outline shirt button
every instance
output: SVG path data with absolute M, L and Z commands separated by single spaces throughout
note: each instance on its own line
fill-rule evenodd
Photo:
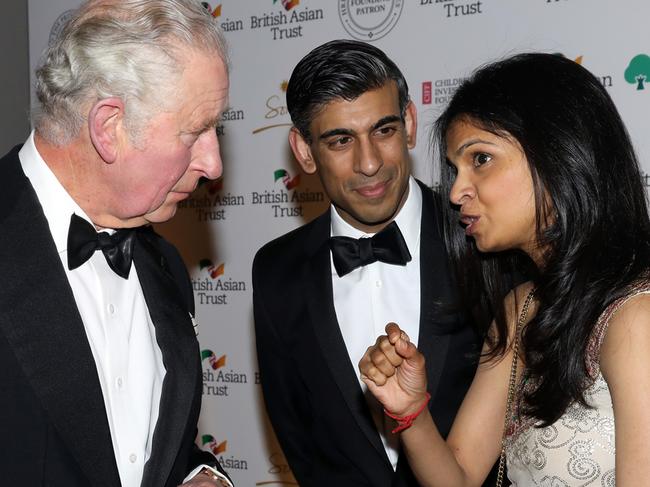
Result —
M 137 460 L 137 455 L 132 453 L 129 457 L 129 461 L 132 463 L 135 463 Z
M 115 313 L 115 306 L 113 304 L 109 304 L 108 308 L 109 312 L 111 315 Z
M 120 377 L 118 377 L 116 381 L 117 387 L 121 389 L 123 385 L 123 379 Z
M 381 288 L 382 286 L 382 282 L 381 280 L 377 280 L 375 283 L 375 284 L 377 288 Z

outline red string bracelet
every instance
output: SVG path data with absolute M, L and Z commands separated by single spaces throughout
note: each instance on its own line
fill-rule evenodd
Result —
M 426 407 L 428 403 L 432 396 L 426 391 L 425 400 L 421 406 L 415 413 L 405 416 L 401 417 L 394 414 L 384 409 L 384 413 L 391 418 L 395 420 L 399 424 L 396 428 L 391 431 L 391 433 L 395 434 L 400 432 L 408 428 L 412 425 L 414 421 L 422 412 Z

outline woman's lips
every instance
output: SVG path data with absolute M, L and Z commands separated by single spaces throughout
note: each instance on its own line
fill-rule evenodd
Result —
M 465 234 L 468 236 L 472 236 L 476 229 L 476 225 L 480 218 L 479 216 L 469 215 L 461 215 L 460 221 L 465 225 Z

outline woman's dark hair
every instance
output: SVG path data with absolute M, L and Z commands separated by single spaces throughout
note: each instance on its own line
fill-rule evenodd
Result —
M 394 80 L 397 84 L 400 114 L 403 118 L 409 98 L 407 83 L 399 68 L 379 49 L 367 43 L 351 40 L 333 40 L 317 47 L 307 54 L 294 68 L 287 87 L 287 107 L 294 125 L 307 141 L 311 142 L 309 125 L 320 109 L 332 100 L 339 99 L 351 101 L 368 91 L 383 87 L 389 80 Z
M 650 262 L 650 224 L 641 172 L 628 134 L 613 102 L 599 80 L 578 64 L 559 55 L 530 53 L 517 55 L 481 68 L 460 86 L 433 129 L 441 160 L 441 182 L 443 194 L 448 194 L 455 179 L 454 170 L 446 163 L 445 135 L 456 120 L 464 120 L 499 136 L 513 138 L 521 145 L 532 175 L 537 212 L 537 237 L 540 248 L 544 250 L 543 265 L 536 269 L 526 255 L 519 252 L 480 253 L 460 228 L 458 207 L 446 205 L 444 218 L 445 234 L 465 309 L 470 309 L 474 319 L 486 330 L 493 316 L 496 322 L 496 334 L 487 334 L 489 346 L 488 360 L 501 356 L 507 349 L 507 327 L 503 299 L 509 290 L 512 272 L 521 272 L 522 265 L 535 268 L 527 277 L 533 280 L 539 307 L 535 317 L 524 330 L 522 342 L 527 371 L 536 386 L 525 398 L 525 412 L 548 425 L 558 419 L 573 401 L 585 404 L 584 391 L 591 381 L 585 362 L 586 347 L 598 318 L 607 305 L 625 293 L 627 288 L 646 273 Z

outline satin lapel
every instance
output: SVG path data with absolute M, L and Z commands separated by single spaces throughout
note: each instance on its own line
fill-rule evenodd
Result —
M 0 197 L 0 272 L 4 282 L 0 287 L 0 328 L 12 346 L 26 376 L 55 427 L 93 486 L 119 486 L 120 482 L 101 390 L 94 360 L 76 304 L 37 197 L 19 165 L 17 151 L 0 161 L 0 179 L 3 185 Z
M 447 358 L 447 353 L 450 337 L 444 330 L 444 325 L 438 321 L 440 316 L 436 314 L 436 305 L 441 303 L 443 292 L 440 287 L 447 285 L 444 247 L 437 227 L 438 213 L 435 209 L 432 191 L 420 184 L 423 198 L 420 247 L 420 259 L 421 263 L 420 274 L 421 295 L 420 312 L 420 323 L 418 348 L 426 358 L 426 364 L 429 394 L 435 399 L 441 371 Z
M 200 367 L 199 362 L 200 358 L 198 346 L 188 312 L 185 308 L 178 287 L 166 269 L 166 261 L 145 238 L 139 237 L 134 254 L 134 261 L 147 306 L 156 330 L 156 338 L 161 351 L 166 372 L 163 385 L 158 420 L 154 432 L 151 456 L 146 465 L 142 485 L 154 487 L 165 485 L 180 448 L 186 430 L 193 401 L 196 401 L 196 386 Z
M 324 357 L 351 413 L 365 436 L 385 462 L 390 465 L 382 443 L 373 421 L 367 404 L 357 378 L 356 368 L 351 362 L 338 323 L 333 303 L 330 252 L 327 244 L 330 228 L 329 212 L 325 215 L 321 216 L 314 226 L 308 240 L 306 249 L 310 257 L 303 267 L 302 282 L 308 283 L 306 295 L 312 324 Z

